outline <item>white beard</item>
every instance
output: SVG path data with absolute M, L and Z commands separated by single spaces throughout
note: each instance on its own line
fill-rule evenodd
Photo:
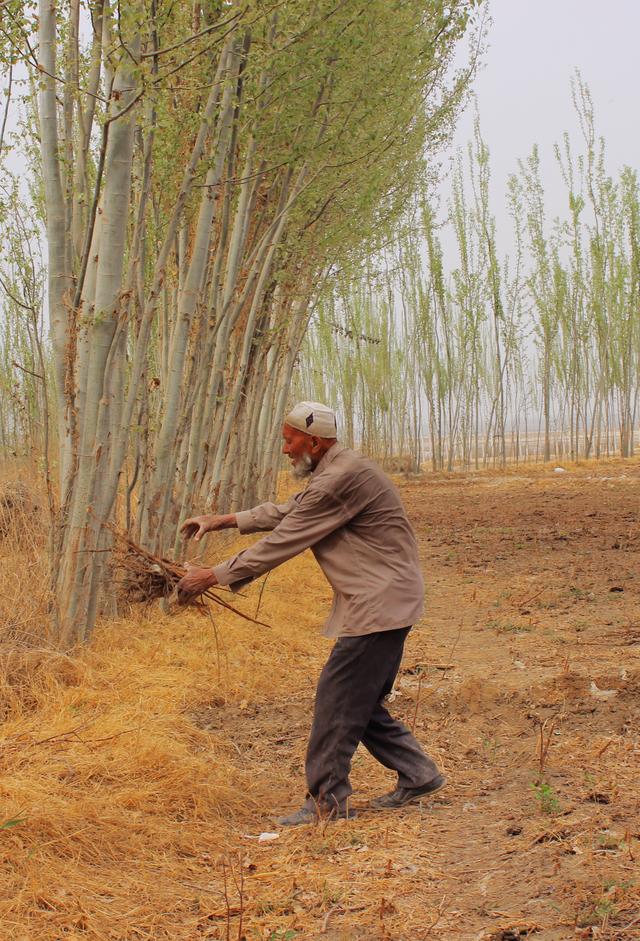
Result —
M 313 470 L 313 464 L 310 455 L 304 454 L 298 461 L 293 464 L 292 469 L 292 475 L 297 479 L 302 479 L 310 475 Z

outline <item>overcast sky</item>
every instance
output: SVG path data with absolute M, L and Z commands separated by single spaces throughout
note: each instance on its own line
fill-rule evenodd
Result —
M 548 218 L 565 213 L 566 195 L 554 163 L 553 146 L 567 129 L 577 147 L 580 141 L 579 129 L 571 101 L 570 78 L 577 67 L 592 93 L 597 132 L 605 138 L 608 170 L 614 177 L 624 164 L 640 169 L 638 46 L 640 38 L 640 0 L 488 0 L 492 18 L 482 67 L 474 83 L 484 138 L 490 149 L 493 181 L 494 213 L 498 219 L 500 235 L 505 236 L 506 212 L 503 208 L 507 176 L 517 170 L 517 160 L 528 155 L 534 142 L 539 145 L 548 200 Z M 469 108 L 459 121 L 453 147 L 465 146 L 472 134 L 473 108 Z M 449 188 L 443 184 L 443 195 Z
M 640 169 L 639 86 L 637 68 L 640 33 L 640 0 L 487 0 L 492 19 L 482 66 L 474 83 L 483 135 L 491 151 L 493 212 L 497 216 L 501 241 L 509 241 L 509 223 L 505 207 L 506 180 L 517 168 L 517 159 L 526 157 L 534 142 L 539 145 L 550 219 L 565 212 L 566 195 L 553 158 L 553 143 L 560 141 L 565 129 L 579 145 L 579 130 L 571 102 L 570 79 L 577 67 L 590 88 L 594 102 L 597 131 L 605 137 L 609 172 L 615 176 L 624 163 Z M 465 146 L 472 134 L 473 108 L 469 107 L 458 124 L 449 158 L 456 147 Z M 450 185 L 444 180 L 441 191 L 445 199 Z

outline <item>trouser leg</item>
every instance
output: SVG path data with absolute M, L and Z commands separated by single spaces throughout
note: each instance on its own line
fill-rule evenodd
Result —
M 391 691 L 401 663 L 404 643 L 404 637 L 398 657 L 392 664 L 379 698 L 362 738 L 362 743 L 377 761 L 398 773 L 398 785 L 402 787 L 419 787 L 429 782 L 439 774 L 439 770 L 433 760 L 427 756 L 414 736 L 404 724 L 390 715 L 383 703 L 384 699 Z
M 439 773 L 437 765 L 424 751 L 409 729 L 402 723 L 392 717 L 381 703 L 378 703 L 362 738 L 362 743 L 373 756 L 386 767 L 398 773 L 398 786 L 412 788 L 419 787 L 433 780 Z
M 346 637 L 338 639 L 319 678 L 306 762 L 308 806 L 319 805 L 323 810 L 342 809 L 352 791 L 349 779 L 352 757 L 361 740 L 371 753 L 386 766 L 396 770 L 402 786 L 418 786 L 429 781 L 438 773 L 435 764 L 426 756 L 409 730 L 390 716 L 382 704 L 382 699 L 391 689 L 401 662 L 404 642 L 410 628 L 355 637 Z

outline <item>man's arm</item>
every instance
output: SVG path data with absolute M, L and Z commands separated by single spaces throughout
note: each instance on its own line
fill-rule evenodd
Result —
M 218 515 L 214 514 L 207 514 L 188 519 L 181 525 L 180 531 L 184 539 L 188 539 L 193 537 L 195 541 L 199 541 L 206 533 L 224 529 L 237 527 L 237 520 L 235 514 Z
M 293 507 L 270 534 L 225 562 L 211 568 L 217 584 L 230 586 L 236 589 L 277 566 L 312 546 L 346 523 L 352 514 L 333 494 L 311 487 L 302 494 Z
M 268 501 L 247 510 L 236 513 L 237 527 L 242 534 L 264 531 L 270 531 L 276 528 L 281 522 L 298 504 L 305 491 L 300 491 L 284 503 L 278 504 Z
M 266 502 L 246 511 L 241 511 L 236 514 L 220 515 L 211 514 L 189 519 L 182 524 L 181 531 L 184 538 L 194 538 L 197 542 L 208 532 L 237 527 L 241 533 L 248 533 L 274 529 L 297 507 L 305 491 L 301 491 L 284 504 Z M 200 595 L 210 587 L 219 583 L 214 569 L 194 565 L 187 563 L 187 572 L 177 585 L 178 598 L 183 602 Z M 254 576 L 250 576 L 234 585 L 234 589 L 239 589 L 243 583 L 250 581 Z
M 303 492 L 302 491 L 286 502 L 281 504 L 266 502 L 250 509 L 233 514 L 218 515 L 214 514 L 206 514 L 187 519 L 181 526 L 180 531 L 184 539 L 194 538 L 198 542 L 206 533 L 231 528 L 237 528 L 241 533 L 246 534 L 259 531 L 269 531 L 274 529 L 281 521 L 296 505 Z

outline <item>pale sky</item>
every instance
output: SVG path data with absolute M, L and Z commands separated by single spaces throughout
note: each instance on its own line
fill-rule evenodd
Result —
M 640 35 L 640 0 L 488 0 L 492 18 L 482 67 L 474 83 L 483 135 L 491 151 L 494 205 L 500 234 L 507 223 L 504 207 L 507 176 L 517 170 L 517 159 L 526 157 L 534 143 L 539 144 L 545 187 L 548 194 L 548 218 L 565 213 L 566 196 L 554 163 L 553 146 L 567 129 L 577 149 L 581 135 L 571 101 L 570 78 L 578 67 L 592 94 L 597 132 L 605 138 L 608 171 L 615 177 L 624 164 L 640 169 L 638 46 Z M 453 146 L 465 146 L 473 131 L 473 108 L 469 108 L 459 121 Z M 447 192 L 446 182 L 441 191 Z

